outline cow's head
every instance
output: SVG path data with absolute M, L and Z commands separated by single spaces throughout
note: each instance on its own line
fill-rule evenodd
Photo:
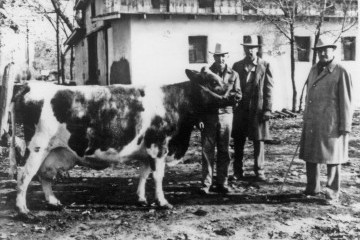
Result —
M 206 91 L 204 91 L 204 87 L 215 93 L 222 96 L 225 92 L 225 86 L 221 78 L 217 75 L 212 72 L 207 68 L 203 67 L 200 72 L 193 70 L 185 70 L 186 74 L 190 80 L 191 84 L 191 95 L 192 103 L 200 109 L 204 110 L 215 105 L 216 105 L 216 100 Z
M 200 72 L 193 70 L 185 69 L 186 74 L 192 83 L 196 85 L 200 85 L 206 87 L 212 91 L 218 94 L 224 94 L 224 85 L 222 79 L 217 75 L 212 72 L 209 68 L 205 67 L 203 67 Z

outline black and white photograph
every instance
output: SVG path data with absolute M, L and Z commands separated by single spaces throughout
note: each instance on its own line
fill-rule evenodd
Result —
M 248 240 L 288 239 L 303 240 L 360 240 L 360 81 L 358 0 L 0 0 L 0 240 L 221 240 L 225 239 Z

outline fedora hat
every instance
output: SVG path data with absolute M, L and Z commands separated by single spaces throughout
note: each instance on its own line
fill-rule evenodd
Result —
M 256 35 L 247 35 L 243 36 L 243 43 L 240 44 L 244 46 L 255 47 L 259 47 L 263 44 L 260 41 L 260 37 Z
M 223 50 L 222 45 L 223 44 L 217 43 L 216 43 L 215 47 L 215 51 L 213 52 L 209 51 L 209 53 L 216 55 L 219 55 L 228 54 L 228 52 Z
M 320 37 L 315 47 L 311 49 L 316 50 L 324 48 L 328 48 L 328 47 L 336 49 L 337 47 L 337 46 L 331 39 L 323 37 Z

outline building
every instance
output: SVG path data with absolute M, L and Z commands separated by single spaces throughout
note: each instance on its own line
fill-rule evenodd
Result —
M 249 7 L 240 0 L 95 0 L 77 0 L 75 4 L 76 15 L 79 26 L 67 40 L 66 44 L 75 46 L 75 79 L 78 84 L 140 84 L 171 83 L 187 80 L 184 72 L 185 68 L 198 69 L 213 62 L 212 56 L 208 51 L 213 51 L 215 44 L 220 41 L 230 52 L 228 60 L 230 66 L 244 56 L 241 44 L 244 35 L 256 34 L 260 36 L 264 44 L 262 51 L 263 57 L 273 64 L 275 79 L 275 108 L 291 107 L 292 89 L 290 74 L 290 48 L 285 37 L 271 24 L 266 24 L 262 19 L 263 14 L 282 16 L 282 11 L 272 4 L 265 4 L 261 10 Z M 298 22 L 295 32 L 297 47 L 295 54 L 297 60 L 296 65 L 296 82 L 299 96 L 311 65 L 314 23 L 319 14 L 317 9 L 308 7 Z M 339 46 L 338 57 L 353 72 L 353 76 L 359 76 L 358 63 L 357 35 L 358 25 L 343 34 Z M 339 30 L 342 13 L 341 0 L 334 0 L 333 4 L 326 13 L 322 30 Z M 347 15 L 357 19 L 357 1 L 354 1 Z M 359 90 L 360 88 L 355 78 L 354 83 Z

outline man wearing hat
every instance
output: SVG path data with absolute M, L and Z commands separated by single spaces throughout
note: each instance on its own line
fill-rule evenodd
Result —
M 227 51 L 223 51 L 221 44 L 217 43 L 215 47 L 215 51 L 209 53 L 213 54 L 214 62 L 209 69 L 214 73 L 220 77 L 224 85 L 224 89 L 225 95 L 221 96 L 214 94 L 210 94 L 214 99 L 215 104 L 206 112 L 202 116 L 203 123 L 202 136 L 202 163 L 203 187 L 199 190 L 204 194 L 208 194 L 213 182 L 213 177 L 215 158 L 215 145 L 217 149 L 217 159 L 216 163 L 217 173 L 217 185 L 215 189 L 217 192 L 224 193 L 228 193 L 233 190 L 228 185 L 228 171 L 230 162 L 229 149 L 229 145 L 232 126 L 233 114 L 233 107 L 241 98 L 241 92 L 238 74 L 234 71 L 226 64 L 225 59 L 228 53 Z M 210 90 L 203 87 L 203 90 L 210 91 Z
M 303 119 L 303 127 L 300 145 L 300 158 L 306 161 L 307 183 L 305 191 L 305 195 L 317 195 L 321 192 L 320 179 L 320 164 L 326 164 L 328 178 L 326 184 L 325 194 L 330 203 L 337 201 L 340 193 L 341 164 L 347 161 L 348 157 L 348 136 L 351 130 L 352 120 L 352 83 L 350 75 L 345 68 L 336 62 L 335 56 L 336 44 L 328 39 L 321 38 L 314 49 L 317 53 L 320 61 L 311 68 L 307 81 L 307 91 L 306 104 Z
M 234 64 L 233 68 L 239 75 L 243 97 L 241 101 L 234 111 L 233 128 L 232 134 L 234 141 L 234 148 L 235 152 L 234 161 L 234 174 L 233 179 L 236 180 L 244 176 L 243 162 L 244 152 L 244 148 L 247 138 L 253 141 L 254 151 L 254 170 L 257 180 L 266 181 L 264 168 L 265 156 L 264 141 L 272 139 L 269 132 L 269 120 L 271 116 L 272 106 L 272 100 L 273 78 L 271 69 L 269 63 L 261 59 L 258 55 L 259 48 L 261 44 L 258 36 L 251 35 L 249 36 L 244 36 L 242 45 L 244 49 L 245 55 L 244 59 Z

